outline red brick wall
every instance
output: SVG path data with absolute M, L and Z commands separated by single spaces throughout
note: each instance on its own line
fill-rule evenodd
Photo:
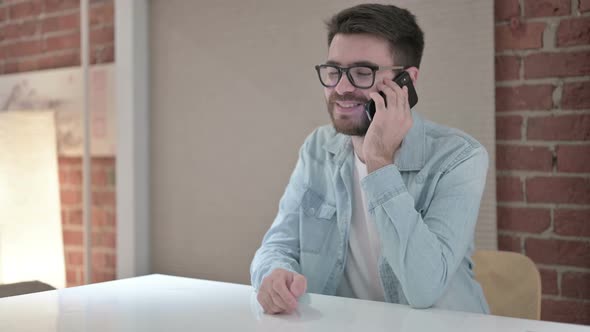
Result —
M 541 272 L 543 290 L 542 319 L 590 325 L 590 0 L 495 0 L 496 100 L 497 182 L 499 249 L 523 253 L 535 261 Z
M 92 163 L 92 248 L 93 282 L 112 280 L 116 278 L 116 233 L 115 186 L 115 158 L 110 157 L 106 158 L 93 158 Z M 67 286 L 80 285 L 84 283 L 84 260 L 82 210 L 82 163 L 81 158 L 59 157 L 59 174 L 62 210 L 62 220 L 66 266 Z
M 0 0 L 0 74 L 18 73 L 38 70 L 80 66 L 80 31 L 79 26 L 80 0 Z M 115 157 L 93 159 L 92 163 L 93 221 L 92 247 L 93 267 L 93 282 L 114 280 L 116 271 L 116 257 L 115 244 L 116 240 L 115 185 Z M 59 156 L 59 174 L 67 285 L 72 286 L 84 284 L 83 265 L 84 260 L 82 214 L 82 165 L 81 158 Z M 114 0 L 90 0 L 90 60 L 91 64 L 102 63 L 114 62 Z
M 79 0 L 5 0 L 0 2 L 0 74 L 76 66 L 80 65 Z M 91 0 L 90 17 L 90 29 L 91 63 L 106 63 L 114 61 L 114 5 L 113 0 Z

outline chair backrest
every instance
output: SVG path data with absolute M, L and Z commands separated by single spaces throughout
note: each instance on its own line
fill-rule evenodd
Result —
M 476 250 L 473 257 L 475 277 L 482 287 L 492 314 L 502 316 L 539 320 L 541 312 L 541 283 L 540 274 L 534 263 L 527 257 L 519 253 L 499 251 Z

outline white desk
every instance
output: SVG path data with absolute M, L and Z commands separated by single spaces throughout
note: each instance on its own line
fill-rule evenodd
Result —
M 505 331 L 532 332 L 555 331 L 563 332 L 590 331 L 589 327 L 438 310 L 415 310 L 406 306 L 377 302 L 365 301 L 312 294 L 302 296 L 297 312 L 291 315 L 270 316 L 262 313 L 252 288 L 248 286 L 160 275 L 147 276 L 104 283 L 0 299 L 0 331 L 149 331 L 277 331 L 281 332 L 298 331 L 344 332 L 399 331 L 453 332 L 464 331 Z

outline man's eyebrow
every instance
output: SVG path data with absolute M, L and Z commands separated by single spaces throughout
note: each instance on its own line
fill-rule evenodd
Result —
M 363 66 L 378 67 L 378 65 L 372 62 L 368 61 L 359 61 L 351 63 L 350 66 Z M 341 63 L 332 60 L 328 60 L 326 63 L 326 64 L 331 65 L 341 66 Z
M 377 67 L 379 66 L 375 63 L 368 61 L 359 61 L 351 64 L 351 65 L 358 66 L 377 66 Z

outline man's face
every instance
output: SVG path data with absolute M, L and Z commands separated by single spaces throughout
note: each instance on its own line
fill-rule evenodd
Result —
M 329 113 L 336 131 L 347 135 L 364 136 L 370 124 L 364 110 L 364 104 L 370 100 L 369 93 L 377 92 L 376 83 L 381 82 L 385 79 L 393 79 L 394 73 L 390 70 L 382 70 L 375 73 L 375 84 L 369 89 L 359 89 L 352 85 L 344 72 L 337 86 L 330 88 L 323 88 Z M 359 64 L 369 64 L 377 66 L 390 66 L 394 65 L 388 42 L 382 39 L 366 34 L 337 34 L 333 39 L 329 49 L 327 62 L 342 67 L 347 67 Z

